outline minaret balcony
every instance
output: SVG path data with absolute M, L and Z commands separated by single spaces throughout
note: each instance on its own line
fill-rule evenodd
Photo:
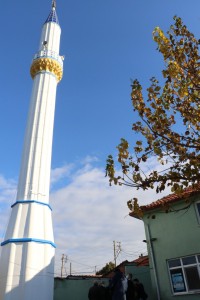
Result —
M 49 50 L 42 50 L 37 53 L 35 55 L 33 59 L 33 61 L 40 58 L 50 58 L 58 61 L 58 62 L 61 66 L 62 69 L 63 67 L 63 58 L 64 60 L 63 56 L 61 56 L 57 53 L 53 51 Z
M 53 74 L 56 78 L 58 82 L 62 79 L 63 73 L 63 63 L 64 57 L 59 56 L 56 52 L 48 50 L 41 50 L 34 56 L 30 70 L 31 76 L 33 78 L 38 74 L 42 72 L 49 72 Z

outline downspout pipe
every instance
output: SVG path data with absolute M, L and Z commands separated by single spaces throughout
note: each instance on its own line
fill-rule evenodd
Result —
M 152 264 L 153 268 L 154 276 L 156 287 L 157 296 L 157 300 L 161 300 L 160 294 L 160 290 L 158 278 L 156 266 L 154 252 L 152 241 L 154 239 L 152 239 L 149 225 L 148 223 L 146 227 L 147 231 L 149 245 L 150 255 L 152 259 Z

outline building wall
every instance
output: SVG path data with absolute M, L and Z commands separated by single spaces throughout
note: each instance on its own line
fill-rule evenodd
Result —
M 88 292 L 90 287 L 94 285 L 94 281 L 104 281 L 106 287 L 108 284 L 108 278 L 95 279 L 93 278 L 90 279 L 86 278 L 87 279 L 82 278 L 78 279 L 56 278 L 54 280 L 54 300 L 88 300 Z
M 143 284 L 149 300 L 153 299 L 155 299 L 151 297 L 153 297 L 152 286 L 151 282 L 150 271 L 149 266 L 140 266 L 129 265 L 125 266 L 125 273 L 126 275 L 130 273 L 133 275 L 133 279 L 136 278 Z
M 54 278 L 54 300 L 88 300 L 88 292 L 90 287 L 93 286 L 95 280 L 96 281 L 101 282 L 102 280 L 105 284 L 105 286 L 109 286 L 109 277 L 105 278 L 87 278 L 81 277 L 79 278 Z M 137 278 L 142 282 L 149 297 L 147 298 L 150 300 L 154 300 L 154 298 L 152 298 L 152 291 L 150 275 L 149 267 L 147 266 L 138 266 L 132 265 L 128 264 L 130 265 L 125 265 L 125 267 L 123 266 L 126 275 L 130 273 L 134 274 L 133 275 L 133 278 Z
M 160 289 L 161 300 L 169 300 L 174 298 L 191 300 L 200 298 L 200 294 L 196 294 L 176 296 L 172 293 L 168 269 L 167 262 L 168 259 L 178 258 L 184 256 L 200 253 L 200 226 L 198 220 L 194 202 L 189 208 L 175 212 L 167 213 L 160 209 L 156 211 L 146 212 L 144 218 L 143 218 L 145 226 L 146 235 L 148 250 L 150 258 L 150 266 L 152 282 L 154 294 L 152 299 L 157 299 L 156 294 L 156 284 L 152 259 L 152 255 L 149 242 L 148 227 L 152 238 L 157 240 L 152 241 L 152 247 L 154 255 L 158 281 L 158 285 Z M 188 205 L 188 202 L 183 201 L 183 202 L 172 206 L 174 210 L 178 210 Z M 192 197 L 192 200 L 196 201 L 200 199 Z

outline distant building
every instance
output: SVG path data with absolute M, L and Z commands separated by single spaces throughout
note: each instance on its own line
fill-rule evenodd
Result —
M 146 254 L 145 256 L 141 255 L 138 258 L 131 262 L 125 263 L 125 274 L 127 274 L 131 273 L 133 277 L 133 279 L 137 278 L 143 284 L 149 300 L 153 300 L 155 299 L 151 296 L 153 295 L 152 290 L 151 278 L 150 273 L 149 262 L 149 258 Z
M 134 259 L 136 260 L 130 261 L 126 260 L 121 263 L 118 265 L 117 266 L 118 269 L 125 274 L 128 274 L 126 270 L 127 266 L 133 266 L 140 267 L 142 266 L 149 267 L 149 260 L 148 256 L 145 255 L 145 256 L 142 255 L 138 257 L 140 258 Z M 114 269 L 104 274 L 103 273 L 103 277 L 108 278 L 112 278 L 110 277 L 114 276 L 114 272 L 115 268 Z
M 181 195 L 172 194 L 150 204 L 140 207 L 143 213 L 143 217 L 139 217 L 133 213 L 129 213 L 133 217 L 143 220 L 146 234 L 146 241 L 149 255 L 150 269 L 153 292 L 153 299 L 160 299 L 167 300 L 174 299 L 175 295 L 179 299 L 185 299 L 190 300 L 195 299 L 199 299 L 200 295 L 200 192 L 188 187 Z

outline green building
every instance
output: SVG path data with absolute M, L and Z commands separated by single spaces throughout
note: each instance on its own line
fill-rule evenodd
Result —
M 125 273 L 126 275 L 131 273 L 133 277 L 133 279 L 137 278 L 143 285 L 146 293 L 147 293 L 148 297 L 149 300 L 153 299 L 152 286 L 151 281 L 149 264 L 149 260 L 148 256 L 140 256 L 140 257 L 132 262 L 129 262 L 125 263 Z
M 100 275 L 80 275 L 76 276 L 70 275 L 65 278 L 58 277 L 54 278 L 54 300 L 88 300 L 88 292 L 90 287 L 93 286 L 95 281 L 99 283 L 99 284 L 103 282 L 105 287 L 108 287 L 110 278 L 114 275 L 114 270 L 112 270 L 102 276 Z M 144 285 L 146 291 L 149 297 L 148 298 L 149 300 L 153 300 L 152 295 L 152 289 L 149 268 L 149 261 L 148 256 L 140 256 L 139 258 L 131 262 L 125 261 L 120 264 L 121 265 L 116 266 L 126 275 L 130 273 L 132 274 L 134 278 L 138 278 Z
M 96 277 L 95 275 L 94 277 L 90 276 L 80 276 L 74 277 L 76 276 L 70 277 L 70 276 L 66 278 L 54 278 L 54 300 L 88 300 L 88 292 L 90 287 L 94 285 L 94 281 L 98 281 L 99 283 L 103 281 L 107 287 L 108 283 L 108 278 Z
M 142 217 L 130 212 L 130 216 L 143 220 L 146 234 L 146 240 L 150 263 L 150 270 L 153 294 L 152 299 L 165 300 L 176 299 L 185 299 L 189 300 L 200 299 L 200 192 L 195 191 L 188 187 L 181 196 L 173 194 L 165 197 L 148 205 L 141 206 Z

